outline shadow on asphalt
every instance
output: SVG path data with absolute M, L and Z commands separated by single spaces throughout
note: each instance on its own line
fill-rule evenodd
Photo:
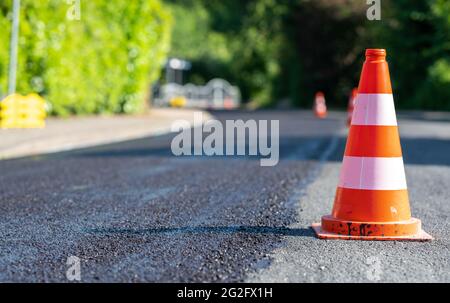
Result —
M 130 235 L 140 235 L 163 234 L 237 234 L 241 233 L 248 234 L 266 234 L 301 237 L 315 237 L 314 231 L 310 228 L 293 228 L 279 227 L 257 226 L 216 226 L 212 227 L 206 226 L 191 227 L 156 228 L 135 229 L 119 228 L 91 229 L 85 231 L 89 233 L 99 234 Z
M 75 151 L 66 154 L 71 157 L 92 158 L 100 158 L 107 157 L 116 158 L 139 157 L 174 157 L 170 148 L 170 142 L 171 136 L 165 135 L 163 136 L 136 140 Z M 443 165 L 450 166 L 450 140 L 430 138 L 401 138 L 401 142 L 405 164 L 428 165 Z M 292 137 L 280 139 L 280 160 L 319 160 L 324 148 L 325 148 L 333 137 L 324 136 L 320 137 Z M 339 137 L 337 146 L 335 150 L 327 160 L 329 162 L 342 162 L 346 141 L 346 137 Z M 195 158 L 200 160 L 204 160 L 216 158 L 223 159 L 238 159 L 242 158 L 251 159 L 261 159 L 257 156 L 183 156 L 179 158 Z M 295 150 L 307 145 L 313 141 L 320 142 L 312 148 L 297 157 Z
M 448 112 L 432 112 L 412 111 L 401 111 L 397 112 L 397 118 L 402 119 L 430 122 L 450 122 L 450 113 Z
M 450 166 L 450 140 L 426 138 L 400 138 L 403 154 L 403 159 L 405 164 L 422 165 L 441 165 Z M 341 137 L 335 152 L 328 158 L 327 162 L 342 162 L 343 157 L 345 150 L 346 138 Z

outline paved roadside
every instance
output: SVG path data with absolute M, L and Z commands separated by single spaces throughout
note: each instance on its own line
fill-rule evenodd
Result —
M 0 208 L 2 212 L 0 223 L 0 282 L 66 282 L 67 259 L 73 255 L 81 260 L 81 282 L 403 282 L 450 282 L 449 190 L 450 174 L 450 119 L 400 118 L 400 129 L 413 215 L 423 221 L 424 229 L 437 239 L 428 243 L 343 241 L 324 241 L 316 238 L 309 225 L 331 211 L 346 139 L 345 114 L 331 112 L 328 119 L 317 120 L 310 111 L 281 111 L 266 110 L 251 112 L 230 111 L 211 113 L 221 121 L 234 119 L 280 120 L 280 163 L 274 167 L 261 167 L 259 157 L 201 157 L 175 157 L 169 148 L 174 134 L 123 142 L 45 156 L 0 161 Z
M 169 132 L 172 122 L 176 120 L 181 119 L 193 122 L 194 114 L 194 110 L 186 109 L 172 109 L 152 109 L 148 114 L 136 116 L 118 116 L 86 117 L 63 119 L 49 118 L 45 129 L 22 129 L 0 130 L 0 159 L 7 159 L 68 150 L 141 138 L 151 136 L 160 135 Z M 203 120 L 207 119 L 211 117 L 208 113 L 203 113 Z
M 163 135 L 39 157 L 0 161 L 0 208 L 2 212 L 0 223 L 0 282 L 66 282 L 67 260 L 72 255 L 81 259 L 81 282 L 242 282 L 248 273 L 267 265 L 267 256 L 280 245 L 283 235 L 289 234 L 300 237 L 309 232 L 284 228 L 295 222 L 296 203 L 291 199 L 292 190 L 300 190 L 312 181 L 311 172 L 316 170 L 317 163 L 311 160 L 322 154 L 323 149 L 329 150 L 331 137 L 337 129 L 345 126 L 344 119 L 316 120 L 310 111 L 266 111 L 216 111 L 211 114 L 223 123 L 227 120 L 263 120 L 274 119 L 280 121 L 280 164 L 274 167 L 261 167 L 259 157 L 250 156 L 218 157 L 174 157 L 170 147 L 174 134 Z
M 318 240 L 311 231 L 303 237 L 288 235 L 284 236 L 285 244 L 270 254 L 271 264 L 267 267 L 251 274 L 247 278 L 247 282 L 450 282 L 450 235 L 448 214 L 450 213 L 448 184 L 450 184 L 450 123 L 448 119 L 439 119 L 439 121 L 407 118 L 400 118 L 399 122 L 410 200 L 413 216 L 422 220 L 423 229 L 435 237 L 434 241 L 425 243 L 411 242 L 379 242 Z M 322 215 L 330 213 L 338 181 L 346 135 L 344 134 L 335 151 L 323 159 L 322 165 L 313 183 L 309 184 L 305 192 L 299 194 L 297 201 L 297 221 L 288 228 L 292 230 L 310 230 L 311 222 L 319 222 Z

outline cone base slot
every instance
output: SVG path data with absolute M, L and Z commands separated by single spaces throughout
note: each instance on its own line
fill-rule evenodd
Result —
M 367 240 L 372 241 L 376 240 L 393 241 L 428 241 L 434 238 L 422 230 L 421 221 L 414 218 L 405 221 L 397 222 L 356 222 L 339 220 L 330 216 L 324 216 L 322 219 L 322 223 L 316 223 L 312 226 L 317 236 L 321 239 L 361 240 Z

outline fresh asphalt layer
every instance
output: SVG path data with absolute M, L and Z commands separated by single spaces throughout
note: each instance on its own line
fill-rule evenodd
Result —
M 81 259 L 81 282 L 222 282 L 245 281 L 281 282 L 420 281 L 450 281 L 449 253 L 450 249 L 449 219 L 450 149 L 450 123 L 447 117 L 435 120 L 417 115 L 406 115 L 400 122 L 406 169 L 413 215 L 423 220 L 424 229 L 435 237 L 434 241 L 426 243 L 397 242 L 325 241 L 316 239 L 309 225 L 331 210 L 346 137 L 345 115 L 334 113 L 326 120 L 316 120 L 309 111 L 261 111 L 257 112 L 213 112 L 218 119 L 280 119 L 280 163 L 274 167 L 261 167 L 259 157 L 174 157 L 170 150 L 172 134 L 76 151 L 0 162 L 0 282 L 66 281 L 67 258 L 73 255 Z

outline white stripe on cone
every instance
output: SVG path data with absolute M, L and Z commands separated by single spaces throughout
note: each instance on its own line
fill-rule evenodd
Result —
M 352 125 L 374 125 L 397 126 L 397 122 L 394 103 L 393 96 L 392 94 L 358 94 L 357 96 L 355 109 L 354 110 L 352 120 Z
M 356 157 L 344 156 L 343 165 L 339 182 L 339 187 L 353 189 L 378 190 L 400 190 L 407 189 L 407 185 L 405 176 L 403 160 L 402 157 L 389 158 L 375 157 Z

